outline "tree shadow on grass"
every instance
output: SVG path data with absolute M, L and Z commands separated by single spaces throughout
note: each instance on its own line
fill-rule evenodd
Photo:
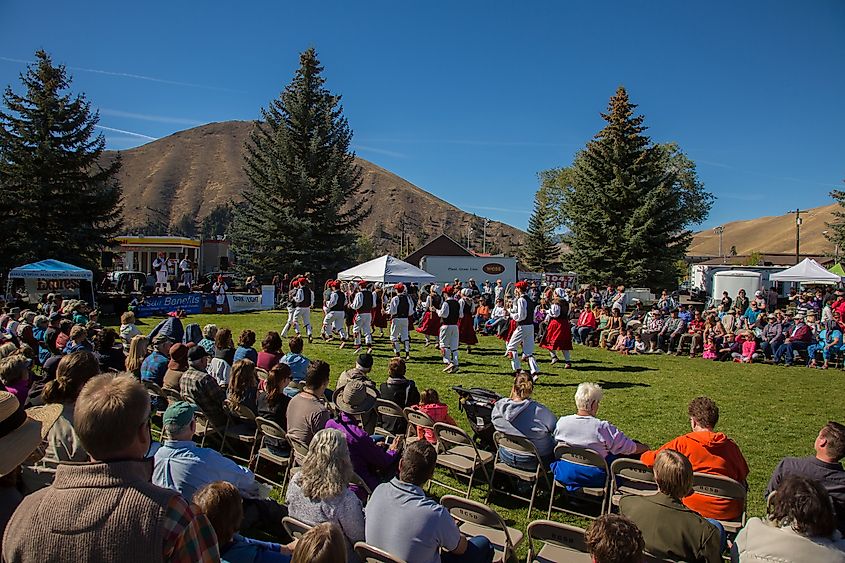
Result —
M 588 371 L 611 372 L 615 372 L 632 373 L 650 371 L 658 371 L 658 369 L 649 367 L 628 365 L 624 366 L 606 366 L 582 367 L 575 365 L 569 369 L 576 371 Z

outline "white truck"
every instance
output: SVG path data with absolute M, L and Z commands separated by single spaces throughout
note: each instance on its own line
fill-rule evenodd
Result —
M 504 286 L 517 281 L 517 267 L 516 258 L 499 256 L 486 257 L 462 256 L 424 256 L 420 261 L 420 268 L 429 273 L 434 275 L 438 284 L 452 283 L 456 277 L 464 283 L 471 278 L 480 286 L 486 279 L 493 283 L 500 278 Z

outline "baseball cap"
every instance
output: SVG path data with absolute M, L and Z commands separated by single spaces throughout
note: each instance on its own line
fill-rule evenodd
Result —
M 164 425 L 172 424 L 178 426 L 186 426 L 192 420 L 197 407 L 185 401 L 176 401 L 169 406 L 164 413 L 162 421 Z
M 198 361 L 205 357 L 209 357 L 210 356 L 206 350 L 201 346 L 193 346 L 188 350 L 187 357 L 190 362 Z
M 359 355 L 356 361 L 357 365 L 363 368 L 367 369 L 371 369 L 373 365 L 373 358 L 371 354 L 365 353 Z

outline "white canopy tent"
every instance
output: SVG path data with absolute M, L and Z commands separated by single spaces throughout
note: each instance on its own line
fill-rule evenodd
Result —
M 6 292 L 7 297 L 11 297 L 11 291 L 13 280 L 22 279 L 28 282 L 26 286 L 28 293 L 40 292 L 45 293 L 49 292 L 64 293 L 64 289 L 74 288 L 74 292 L 89 299 L 91 304 L 95 304 L 95 294 L 93 288 L 93 271 L 53 259 L 48 259 L 14 268 L 9 272 Z M 88 281 L 88 294 L 83 295 L 78 281 Z M 38 283 L 45 286 L 39 290 Z
M 769 280 L 779 282 L 814 283 L 832 284 L 841 282 L 842 278 L 838 275 L 827 270 L 811 258 L 806 258 L 798 264 L 783 271 L 770 275 Z
M 399 282 L 410 283 L 430 283 L 436 281 L 434 276 L 410 264 L 389 255 L 385 255 L 338 273 L 338 279 L 346 281 L 357 280 L 363 280 L 371 282 L 380 282 L 386 284 L 394 284 Z

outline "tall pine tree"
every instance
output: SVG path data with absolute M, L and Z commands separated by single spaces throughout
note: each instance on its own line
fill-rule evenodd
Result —
M 523 257 L 528 268 L 533 271 L 543 272 L 552 271 L 553 267 L 560 264 L 559 256 L 560 252 L 554 237 L 554 214 L 545 190 L 542 186 L 535 195 L 534 208 L 528 224 L 527 236 L 523 248 Z
M 825 235 L 827 239 L 835 244 L 838 249 L 845 248 L 845 210 L 845 191 L 834 189 L 828 194 L 839 204 L 839 208 L 833 211 L 834 221 L 825 223 L 830 232 Z M 840 255 L 837 249 L 836 258 Z
M 291 82 L 277 99 L 262 111 L 263 122 L 257 122 L 246 148 L 245 168 L 250 182 L 244 203 L 236 208 L 232 231 L 235 250 L 241 268 L 254 272 L 312 272 L 333 273 L 350 264 L 355 254 L 357 228 L 370 210 L 359 191 L 362 181 L 361 171 L 349 150 L 352 132 L 342 114 L 341 97 L 330 92 L 324 87 L 323 69 L 318 60 L 314 49 L 310 48 L 300 55 L 300 66 Z
M 695 177 L 694 165 L 673 145 L 653 145 L 645 133 L 644 118 L 634 113 L 636 106 L 630 102 L 626 90 L 621 86 L 610 100 L 608 112 L 602 115 L 607 124 L 576 157 L 571 189 L 565 192 L 563 212 L 568 233 L 565 240 L 569 245 L 568 265 L 577 271 L 585 282 L 620 282 L 657 289 L 672 286 L 677 280 L 676 262 L 684 257 L 692 237 L 688 227 L 705 219 L 714 200 Z
M 4 234 L 3 250 L 0 254 L 0 272 L 31 261 L 53 258 L 92 268 L 97 266 L 100 252 L 107 247 L 121 226 L 122 200 L 121 189 L 116 177 L 121 164 L 119 158 L 104 166 L 100 161 L 105 145 L 104 135 L 93 132 L 99 118 L 84 96 L 67 93 L 71 81 L 63 65 L 55 66 L 47 53 L 38 50 L 35 63 L 19 76 L 27 92 L 19 96 L 8 85 L 3 96 L 4 110 L 0 110 L 0 187 L 6 204 L 0 218 L 0 228 Z

